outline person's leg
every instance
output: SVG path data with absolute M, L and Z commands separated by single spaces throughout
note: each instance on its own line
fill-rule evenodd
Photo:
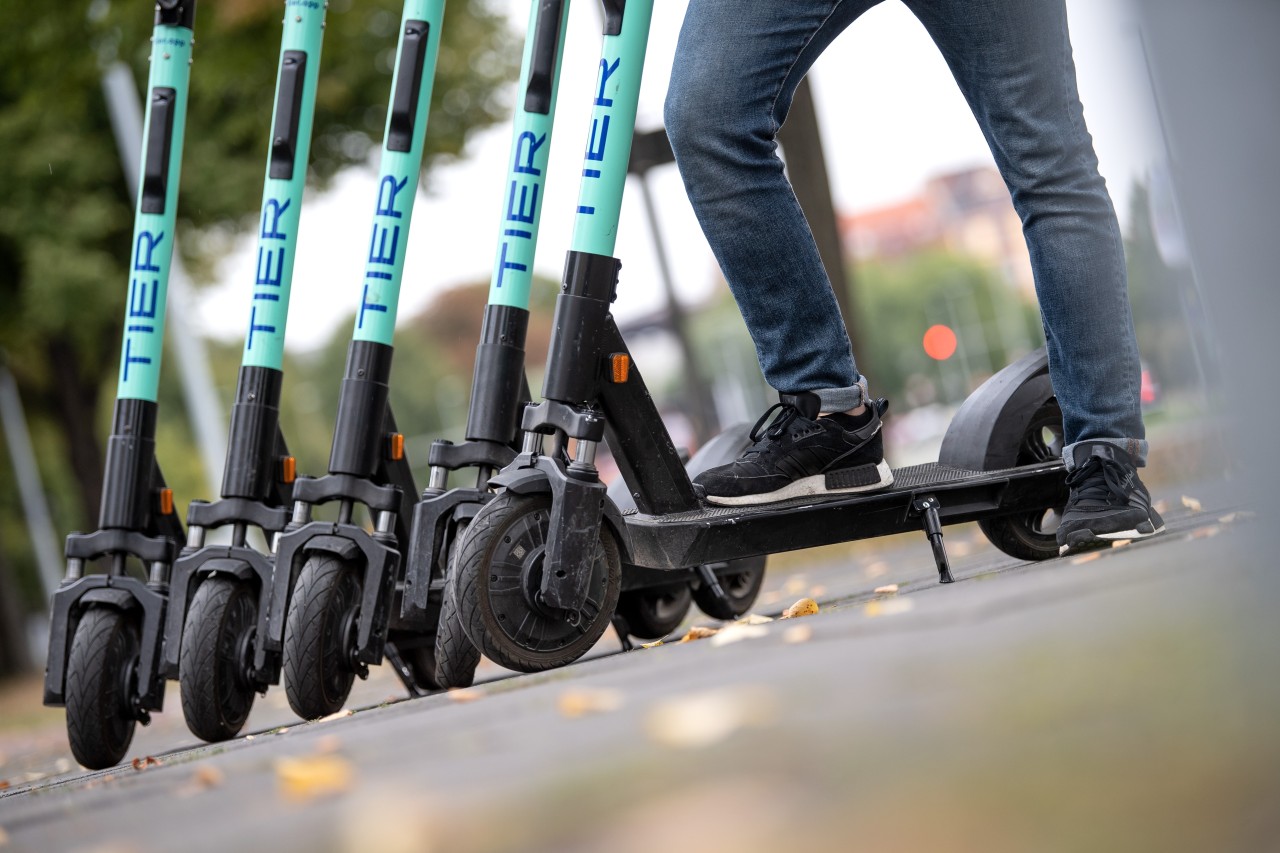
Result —
M 810 230 L 777 156 L 776 134 L 786 116 L 797 85 L 824 48 L 860 14 L 881 0 L 691 0 L 681 32 L 666 103 L 666 127 L 690 200 L 751 333 L 766 381 L 780 393 L 816 393 L 823 411 L 844 411 L 861 405 L 865 395 L 838 306 Z
M 904 0 L 938 45 L 986 137 L 1022 221 L 1033 269 L 1047 341 L 1051 379 L 1063 414 L 1071 496 L 1057 536 L 1064 549 L 1097 545 L 1113 539 L 1152 535 L 1164 527 L 1135 471 L 1145 463 L 1147 446 L 1140 408 L 1140 364 L 1128 297 L 1123 247 L 1114 209 L 1101 175 L 1078 95 L 1064 0 Z

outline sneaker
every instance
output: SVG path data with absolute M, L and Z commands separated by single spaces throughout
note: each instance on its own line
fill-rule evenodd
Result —
M 1112 541 L 1145 538 L 1164 531 L 1164 521 L 1152 507 L 1150 494 L 1138 477 L 1136 466 L 1131 456 L 1122 449 L 1106 442 L 1084 442 L 1073 449 L 1074 467 L 1065 480 L 1071 492 L 1057 532 L 1060 554 L 1108 546 Z
M 781 402 L 769 408 L 751 430 L 752 446 L 735 462 L 706 470 L 694 479 L 695 491 L 709 503 L 728 506 L 753 505 L 815 495 L 853 493 L 880 489 L 892 484 L 893 474 L 883 458 L 881 417 L 889 404 L 883 399 L 869 403 L 861 416 L 839 413 L 818 417 L 820 401 L 814 393 L 780 394 Z M 765 423 L 776 410 L 777 414 L 766 428 Z

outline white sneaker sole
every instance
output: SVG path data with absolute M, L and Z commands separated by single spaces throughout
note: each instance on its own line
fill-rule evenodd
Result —
M 708 495 L 706 499 L 708 503 L 723 506 L 746 506 L 771 503 L 797 498 L 867 492 L 883 489 L 893 483 L 893 473 L 886 461 L 882 460 L 875 466 L 880 481 L 869 485 L 835 489 L 826 488 L 826 475 L 819 474 L 797 480 L 778 490 L 771 492 L 733 497 Z
M 1141 532 L 1136 529 L 1102 534 L 1094 534 L 1092 539 L 1081 542 L 1074 545 L 1061 545 L 1059 549 L 1059 555 L 1063 556 L 1075 550 L 1091 550 L 1090 543 L 1099 541 L 1106 542 L 1142 539 L 1154 536 L 1164 531 L 1166 526 L 1162 525 L 1150 532 Z

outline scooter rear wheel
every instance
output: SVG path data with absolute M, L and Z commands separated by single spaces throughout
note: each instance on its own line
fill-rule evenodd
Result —
M 766 565 L 766 557 L 758 556 L 731 561 L 724 570 L 716 571 L 717 578 L 728 600 L 719 599 L 706 584 L 699 584 L 692 589 L 693 600 L 705 614 L 715 619 L 726 620 L 737 619 L 748 613 L 755 602 L 764 580 Z
M 226 740 L 238 734 L 252 709 L 257 687 L 252 677 L 252 661 L 257 621 L 257 597 L 252 587 L 233 578 L 213 577 L 202 581 L 192 601 L 183 631 L 179 675 L 183 713 L 190 731 L 203 740 L 211 742 Z
M 136 627 L 125 614 L 113 608 L 93 607 L 83 614 L 74 633 L 67 666 L 65 706 L 68 734 L 71 750 L 77 761 L 87 768 L 97 770 L 114 766 L 123 759 L 136 729 L 137 718 L 132 705 L 136 687 L 140 645 Z
M 434 648 L 435 668 L 435 680 L 441 688 L 463 688 L 473 685 L 476 670 L 482 655 L 468 637 L 463 627 L 457 601 L 454 580 L 457 569 L 457 557 L 459 542 L 467 529 L 464 525 L 455 530 L 455 535 L 449 546 L 446 561 L 447 568 L 442 601 Z
M 549 611 L 535 601 L 541 582 L 551 507 L 551 496 L 502 493 L 485 505 L 471 522 L 459 548 L 455 590 L 461 622 L 468 637 L 483 654 L 500 665 L 520 672 L 539 672 L 572 663 L 588 651 L 608 627 L 617 604 L 621 583 L 621 559 L 613 534 L 603 523 L 599 532 L 599 544 L 588 582 L 586 602 L 576 625 L 569 622 L 563 614 Z
M 629 635 L 644 640 L 653 640 L 663 638 L 677 629 L 684 620 L 692 605 L 692 592 L 689 584 L 677 584 L 669 586 L 649 589 L 628 590 L 620 595 L 616 613 L 625 621 Z
M 340 711 L 350 692 L 355 676 L 351 653 L 361 597 L 361 586 L 353 566 L 328 553 L 309 557 L 298 576 L 290 601 L 286 620 L 283 650 L 283 673 L 289 705 L 302 719 L 315 719 Z
M 978 526 L 991 543 L 1002 552 L 1019 559 L 1038 561 L 1057 557 L 1060 552 L 1055 533 L 1065 506 L 1060 506 L 978 520 Z M 1062 414 L 1056 398 L 1049 398 L 1032 415 L 1019 445 L 1015 464 L 1019 466 L 1054 461 L 1060 458 L 1064 442 Z

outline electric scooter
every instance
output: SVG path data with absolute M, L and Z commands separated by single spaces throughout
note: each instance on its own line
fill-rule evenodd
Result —
M 405 0 L 376 194 L 371 239 L 354 331 L 343 378 L 327 476 L 295 480 L 291 520 L 279 537 L 268 607 L 260 608 L 253 668 L 265 672 L 273 655 L 280 657 L 289 704 L 302 718 L 311 719 L 338 711 L 347 698 L 355 676 L 367 677 L 368 666 L 388 657 L 412 693 L 433 688 L 433 673 L 414 667 L 417 655 L 402 656 L 401 650 L 430 643 L 430 638 L 399 630 L 389 621 L 401 571 L 401 555 L 408 550 L 409 526 L 417 491 L 388 400 L 393 330 L 438 53 L 444 0 Z M 327 503 L 338 503 L 338 521 L 312 520 L 312 508 Z M 371 532 L 352 519 L 357 504 L 365 506 L 375 521 Z
M 220 501 L 191 501 L 187 518 L 187 541 L 172 572 L 162 668 L 165 677 L 180 680 L 183 712 L 191 732 L 205 741 L 221 741 L 237 735 L 253 706 L 254 694 L 279 681 L 279 656 L 268 656 L 263 670 L 253 668 L 259 617 L 270 601 L 273 560 L 247 543 L 248 529 L 256 526 L 269 540 L 287 525 L 296 466 L 279 427 L 284 341 L 300 212 L 308 162 L 326 10 L 321 3 L 289 6 L 285 17 L 258 235 L 257 261 L 246 337 L 233 407 Z M 231 544 L 205 544 L 206 531 L 231 526 Z
M 124 756 L 139 722 L 149 723 L 151 711 L 162 710 L 164 681 L 158 668 L 170 571 L 183 541 L 183 527 L 155 457 L 158 390 L 167 290 L 173 248 L 192 50 L 195 0 L 157 0 L 155 14 L 141 162 L 119 380 L 107 453 L 98 530 L 90 534 L 71 533 L 66 540 L 67 575 L 53 597 L 44 704 L 65 706 L 70 747 L 79 763 L 95 770 L 116 765 Z M 107 573 L 85 574 L 86 563 L 106 559 Z M 145 581 L 129 572 L 137 561 L 147 569 Z
M 1065 470 L 1061 460 L 1062 425 L 1042 349 L 999 372 L 967 399 L 948 430 L 938 463 L 899 469 L 889 491 L 797 499 L 754 507 L 713 507 L 702 504 L 609 311 L 617 292 L 620 264 L 612 255 L 654 0 L 609 3 L 592 126 L 573 239 L 557 304 L 542 401 L 524 409 L 522 452 L 489 483 L 501 491 L 475 514 L 458 547 L 453 591 L 465 633 L 486 656 L 509 668 L 530 673 L 570 663 L 586 651 L 608 626 L 620 596 L 623 562 L 646 571 L 669 573 L 701 565 L 920 529 L 928 535 L 941 583 L 953 582 L 943 539 L 942 525 L 976 520 L 997 548 L 1025 560 L 1057 556 L 1052 519 L 1066 502 Z M 600 441 L 607 440 L 636 508 L 624 513 L 608 497 L 593 462 Z M 697 470 L 733 460 L 747 440 L 740 428 L 710 441 L 688 465 Z M 543 451 L 548 435 L 558 443 L 573 440 L 572 460 Z
M 524 97 L 517 103 L 503 198 L 496 256 L 475 364 L 464 443 L 458 444 L 442 439 L 431 444 L 429 481 L 414 509 L 410 546 L 406 559 L 401 615 L 403 623 L 416 625 L 431 642 L 418 647 L 415 654 L 422 668 L 432 670 L 437 687 L 470 686 L 480 655 L 462 631 L 445 582 L 459 532 L 491 494 L 486 485 L 488 478 L 515 458 L 519 413 L 530 397 L 524 370 L 524 349 L 529 317 L 528 309 L 547 164 L 551 148 L 555 108 L 569 6 L 568 0 L 543 0 L 531 6 L 519 88 Z M 466 468 L 476 469 L 475 487 L 448 487 L 448 473 Z

